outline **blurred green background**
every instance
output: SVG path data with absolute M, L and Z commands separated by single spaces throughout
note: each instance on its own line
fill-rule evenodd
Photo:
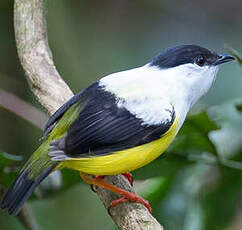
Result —
M 104 1 L 96 0 L 64 0 L 52 1 L 48 0 L 46 4 L 46 11 L 48 26 L 49 41 L 57 68 L 64 79 L 76 93 L 104 75 L 142 65 L 148 62 L 151 58 L 164 49 L 179 44 L 197 44 L 221 53 L 228 52 L 225 48 L 226 44 L 242 52 L 242 1 L 208 0 L 199 1 L 151 0 L 108 0 Z M 219 165 L 212 165 L 219 155 L 237 161 L 241 161 L 241 139 L 242 116 L 233 104 L 241 104 L 242 92 L 242 69 L 240 65 L 233 63 L 222 67 L 216 82 L 212 89 L 194 108 L 195 113 L 204 107 L 207 113 L 191 116 L 181 134 L 169 151 L 170 155 L 163 156 L 151 165 L 136 172 L 136 178 L 141 179 L 151 178 L 138 187 L 139 192 L 151 201 L 154 211 L 154 215 L 167 230 L 206 230 L 215 229 L 237 230 L 242 229 L 242 186 L 241 166 L 230 162 L 215 162 Z M 37 221 L 42 228 L 50 230 L 79 229 L 116 229 L 101 203 L 88 186 L 75 181 L 75 186 L 70 186 L 64 191 L 46 199 L 36 200 L 30 203 Z M 13 2 L 8 0 L 0 0 L 0 88 L 13 94 L 36 107 L 41 109 L 29 89 L 19 62 L 15 45 L 13 23 Z M 39 144 L 39 139 L 42 134 L 41 130 L 10 112 L 0 106 L 0 151 L 21 155 L 26 159 Z M 9 216 L 6 212 L 0 211 L 0 217 L 1 229 L 7 230 L 18 229 L 24 229 L 15 217 Z M 221 126 L 223 130 L 209 132 L 217 128 L 217 124 Z

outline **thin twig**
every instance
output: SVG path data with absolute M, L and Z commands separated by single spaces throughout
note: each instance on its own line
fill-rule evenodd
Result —
M 44 0 L 15 0 L 14 13 L 14 17 L 15 33 L 19 58 L 24 69 L 31 89 L 43 107 L 51 114 L 52 114 L 65 102 L 73 95 L 70 89 L 61 78 L 54 65 L 51 52 L 48 45 L 46 23 L 44 11 Z M 148 211 L 145 207 L 139 204 L 131 203 L 124 203 L 126 204 L 118 205 L 110 210 L 110 216 L 119 228 L 125 230 L 160 230 L 163 228 Z M 134 190 L 123 176 L 106 177 L 108 181 L 122 188 L 133 192 Z M 107 208 L 114 195 L 106 190 L 99 188 L 96 193 Z
M 25 120 L 29 122 L 35 126 L 41 129 L 43 129 L 44 125 L 47 120 L 47 115 L 45 114 L 41 111 L 37 109 L 30 104 L 27 103 L 21 99 L 14 95 L 2 89 L 0 89 L 0 107 L 2 107 L 14 113 Z
M 35 218 L 32 213 L 30 209 L 31 209 L 29 205 L 25 203 L 22 209 L 17 216 L 18 219 L 21 224 L 23 225 L 26 230 L 40 230 L 39 226 L 38 226 Z M 6 190 L 5 186 L 1 185 L 0 186 L 0 200 L 5 193 L 6 195 Z
M 25 204 L 22 209 L 17 216 L 17 217 L 22 224 L 25 228 L 27 230 L 40 230 L 39 226 L 38 226 L 36 221 L 33 215 L 32 216 L 32 211 L 30 206 L 27 204 Z

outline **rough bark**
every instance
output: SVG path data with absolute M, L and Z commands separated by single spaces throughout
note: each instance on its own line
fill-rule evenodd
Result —
M 32 91 L 42 106 L 46 109 L 49 114 L 52 114 L 73 95 L 72 91 L 70 89 L 60 76 L 55 67 L 51 52 L 48 43 L 47 34 L 47 30 L 44 7 L 44 0 L 15 0 L 14 9 L 14 22 L 15 32 L 18 54 L 28 82 Z M 125 203 L 110 209 L 110 215 L 115 223 L 120 229 L 129 230 L 161 230 L 162 227 L 143 205 L 133 203 Z M 133 191 L 133 189 L 128 182 L 123 176 L 118 175 L 118 176 L 105 177 L 107 181 L 129 191 Z M 111 201 L 112 200 L 118 198 L 115 194 L 100 188 L 97 189 L 97 194 L 107 209 Z

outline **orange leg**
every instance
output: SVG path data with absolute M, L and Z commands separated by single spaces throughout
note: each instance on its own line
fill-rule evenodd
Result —
M 148 202 L 141 197 L 137 196 L 135 193 L 129 192 L 123 189 L 117 187 L 106 182 L 99 178 L 92 178 L 88 176 L 81 173 L 80 174 L 80 175 L 83 180 L 84 181 L 89 184 L 96 185 L 100 187 L 102 187 L 108 190 L 123 196 L 122 198 L 115 200 L 111 202 L 111 207 L 113 207 L 120 203 L 123 203 L 128 201 L 140 203 L 144 205 L 149 211 L 150 212 L 152 212 L 152 210 Z
M 129 172 L 125 172 L 127 173 L 122 173 L 122 174 L 129 182 L 132 187 L 133 185 L 133 178 L 131 173 Z M 103 175 L 98 175 L 94 177 L 97 179 L 104 179 L 105 176 Z M 96 189 L 94 185 L 92 184 L 91 183 L 91 188 L 93 192 L 96 192 Z
M 131 173 L 129 172 L 125 172 L 127 173 L 122 173 L 123 176 L 127 178 L 126 179 L 130 182 L 131 186 L 133 186 L 133 178 Z
M 98 175 L 94 177 L 97 179 L 102 179 L 106 176 L 102 175 Z

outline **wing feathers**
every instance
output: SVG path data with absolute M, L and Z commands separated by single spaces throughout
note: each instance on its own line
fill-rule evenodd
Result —
M 126 108 L 118 107 L 117 103 L 118 99 L 110 93 L 99 87 L 96 87 L 95 91 L 90 94 L 83 92 L 88 102 L 85 108 L 80 112 L 79 116 L 76 120 L 70 127 L 67 134 L 66 139 L 65 151 L 68 156 L 74 157 L 79 155 L 80 157 L 84 154 L 88 156 L 89 151 L 93 157 L 93 155 L 103 154 L 107 154 L 111 151 L 117 151 L 143 144 L 159 138 L 169 129 L 173 122 L 175 117 L 175 113 L 173 109 L 171 116 L 162 123 L 157 125 L 151 125 L 143 124 L 143 120 L 137 117 Z M 173 106 L 169 105 L 169 109 Z M 147 105 L 143 108 L 147 109 Z M 151 116 L 155 116 L 153 113 Z
M 102 154 L 108 154 L 113 151 L 117 151 L 141 145 L 157 139 L 169 130 L 175 118 L 175 113 L 174 108 L 169 104 L 160 103 L 164 106 L 159 109 L 159 101 L 151 101 L 150 104 L 153 109 L 149 109 L 149 99 L 145 98 L 145 104 L 140 102 L 139 101 L 139 97 L 134 100 L 139 102 L 139 103 L 133 103 L 134 106 L 129 108 L 128 106 L 120 107 L 119 98 L 117 98 L 111 93 L 103 89 L 97 82 L 88 88 L 74 96 L 72 99 L 63 106 L 51 117 L 46 126 L 44 136 L 48 135 L 62 117 L 70 108 L 74 104 L 83 108 L 78 113 L 76 118 L 68 128 L 66 136 L 62 142 L 62 148 L 67 156 L 73 157 L 86 156 L 92 156 Z M 161 123 L 155 124 L 154 125 L 148 124 L 141 118 L 149 116 L 153 119 L 158 116 Z M 52 155 L 58 160 L 59 158 L 59 154 Z M 171 113 L 164 113 L 168 108 Z M 163 118 L 159 118 L 163 114 L 167 115 Z M 55 151 L 54 147 L 50 152 Z M 137 111 L 137 115 L 133 112 Z M 142 111 L 145 113 L 142 115 Z

